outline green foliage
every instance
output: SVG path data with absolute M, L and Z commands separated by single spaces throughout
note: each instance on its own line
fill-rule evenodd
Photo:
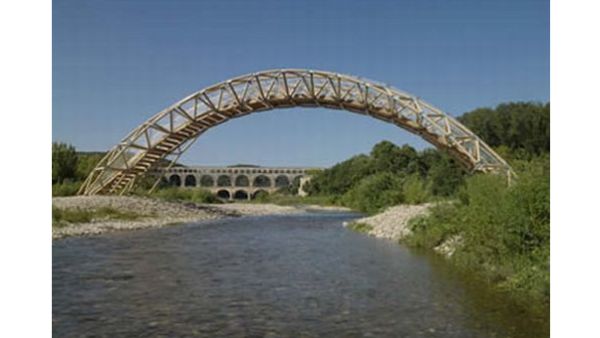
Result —
M 429 149 L 419 152 L 407 145 L 399 147 L 388 141 L 382 141 L 374 146 L 369 156 L 365 155 L 359 155 L 325 170 L 315 173 L 311 181 L 305 186 L 305 190 L 312 196 L 338 196 L 342 205 L 361 211 L 371 213 L 385 207 L 404 202 L 414 204 L 427 202 L 437 196 L 452 196 L 464 180 L 465 172 L 453 160 L 433 149 Z
M 134 220 L 146 216 L 130 211 L 124 211 L 108 207 L 105 207 L 93 210 L 69 209 L 61 209 L 54 207 L 52 209 L 52 227 L 62 227 L 74 223 L 87 223 L 96 220 Z
M 64 182 L 60 184 L 57 183 L 52 185 L 52 196 L 71 196 L 76 195 L 77 192 L 81 185 L 81 182 Z
M 491 146 L 495 147 L 503 145 L 513 150 L 518 150 L 522 151 L 521 155 L 538 155 L 550 151 L 550 105 L 546 104 L 526 102 L 513 102 L 498 105 L 495 109 L 485 108 L 480 108 L 462 115 L 459 120 Z
M 365 223 L 355 222 L 351 222 L 347 227 L 352 230 L 357 232 L 366 233 L 370 232 L 373 228 L 371 225 Z
M 421 216 L 414 218 L 409 221 L 409 226 L 415 235 L 405 237 L 404 242 L 411 246 L 421 248 L 433 248 L 439 245 L 445 240 L 451 236 L 458 233 L 460 229 L 460 220 L 459 209 L 452 203 L 440 203 L 430 209 L 429 215 L 425 216 Z
M 172 187 L 168 188 L 158 189 L 150 195 L 153 197 L 155 197 L 169 201 L 178 201 L 198 203 L 223 203 L 216 196 L 209 191 L 201 188 L 193 188 L 187 189 Z
M 305 190 L 311 195 L 343 196 L 340 201 L 347 206 L 370 212 L 399 201 L 410 203 L 420 203 L 437 199 L 470 196 L 464 190 L 466 172 L 458 163 L 449 156 L 434 149 L 426 149 L 420 152 L 407 145 L 399 147 L 388 141 L 382 141 L 374 146 L 369 155 L 359 155 L 315 174 L 310 182 L 305 186 Z M 550 148 L 549 131 L 549 104 L 515 102 L 498 105 L 495 109 L 483 108 L 464 114 L 459 119 L 489 144 L 497 149 L 500 154 L 517 168 L 520 160 L 526 162 L 538 156 L 548 153 Z M 369 189 L 376 183 L 371 177 L 380 174 L 392 174 L 385 177 L 405 178 L 410 176 L 397 191 L 385 189 L 375 192 Z
M 253 198 L 253 201 L 263 203 L 267 203 L 269 200 L 270 194 L 265 191 L 260 191 L 260 190 L 256 192 Z
M 158 177 L 155 175 L 146 175 L 136 178 L 135 190 L 131 194 L 142 196 L 148 195 L 148 193 L 155 183 Z M 161 190 L 162 189 L 166 189 L 173 188 L 168 182 L 165 177 L 160 177 L 157 185 L 155 189 Z
M 69 223 L 89 223 L 92 219 L 91 212 L 87 211 L 82 211 L 78 209 L 60 209 L 53 207 L 52 210 L 52 227 L 59 227 L 67 225 Z
M 76 169 L 76 178 L 79 180 L 84 180 L 95 167 L 98 163 L 104 156 L 104 153 L 81 153 L 81 152 L 77 154 L 78 156 L 78 161 Z
M 456 162 L 447 155 L 438 153 L 438 158 L 434 161 L 431 162 L 427 176 L 430 183 L 431 190 L 431 194 L 437 196 L 451 196 L 455 194 L 459 187 L 463 184 L 466 173 Z
M 406 173 L 411 173 L 415 171 L 416 167 L 410 165 L 417 162 L 418 155 L 415 149 L 407 145 L 399 147 L 388 141 L 382 141 L 374 146 L 371 152 L 371 158 L 373 169 L 377 172 Z
M 424 203 L 430 200 L 431 196 L 426 181 L 416 174 L 413 174 L 406 179 L 403 184 L 403 188 L 404 202 L 410 204 L 419 204 Z
M 353 186 L 363 178 L 369 175 L 373 172 L 373 164 L 369 156 L 363 155 L 358 155 L 335 165 L 331 168 L 323 171 L 313 177 L 311 181 L 306 185 L 306 189 L 309 194 L 332 195 L 341 195 L 347 192 Z
M 396 175 L 387 172 L 372 175 L 362 180 L 345 194 L 341 198 L 342 204 L 356 210 L 371 214 L 376 212 L 387 206 L 399 204 L 405 200 L 402 192 L 403 188 L 403 180 Z
M 519 179 L 510 187 L 502 176 L 492 175 L 476 175 L 468 178 L 459 194 L 460 199 L 455 203 L 442 203 L 433 208 L 430 215 L 413 220 L 411 224 L 413 235 L 406 240 L 408 244 L 419 247 L 433 248 L 453 235 L 459 234 L 463 240 L 463 244 L 451 258 L 459 264 L 482 271 L 490 280 L 502 288 L 524 292 L 540 299 L 547 300 L 549 296 L 550 192 L 549 156 L 541 156 L 526 162 L 519 162 Z
M 104 155 L 104 153 L 90 152 L 92 153 L 79 152 L 71 145 L 55 141 L 52 145 L 52 196 L 68 196 L 75 195 L 82 182 L 96 165 Z
M 52 142 L 52 183 L 62 183 L 66 180 L 75 180 L 78 161 L 78 157 L 75 149 L 73 146 L 63 143 Z

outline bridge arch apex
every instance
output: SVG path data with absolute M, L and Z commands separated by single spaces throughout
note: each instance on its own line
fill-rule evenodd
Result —
M 138 178 L 157 166 L 162 158 L 173 156 L 175 161 L 207 130 L 231 119 L 255 112 L 290 107 L 322 107 L 347 111 L 370 116 L 396 125 L 421 137 L 438 148 L 448 153 L 470 171 L 506 173 L 509 177 L 514 174 L 509 164 L 476 135 L 454 118 L 419 98 L 377 82 L 357 77 L 330 72 L 300 69 L 276 69 L 240 76 L 211 86 L 190 95 L 155 115 L 133 130 L 103 157 L 81 186 L 79 193 L 85 195 L 122 193 L 131 190 L 135 185 Z

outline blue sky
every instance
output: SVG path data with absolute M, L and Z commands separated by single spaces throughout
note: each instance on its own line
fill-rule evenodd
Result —
M 93 0 L 53 0 L 53 140 L 71 143 L 81 150 L 108 150 L 141 122 L 187 95 L 210 85 L 238 75 L 272 68 L 305 68 L 326 70 L 360 76 L 387 83 L 421 98 L 455 116 L 478 107 L 490 107 L 506 101 L 549 101 L 549 1 L 530 0 L 350 1 L 259 1 Z M 214 164 L 253 163 L 265 165 L 295 165 L 328 166 L 361 152 L 368 152 L 375 143 L 386 139 L 399 144 L 408 143 L 419 149 L 429 145 L 404 130 L 374 119 L 345 112 L 319 109 L 287 109 L 255 114 L 228 122 L 205 133 L 182 159 L 187 164 Z

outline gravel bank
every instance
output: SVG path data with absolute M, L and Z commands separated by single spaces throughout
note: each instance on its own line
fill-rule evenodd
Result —
M 243 216 L 255 216 L 274 215 L 299 214 L 309 212 L 351 212 L 352 210 L 348 208 L 335 206 L 304 205 L 283 206 L 272 204 L 259 204 L 237 203 L 227 203 L 229 204 L 211 205 L 203 205 L 213 207 L 222 211 L 237 213 Z
M 71 209 L 88 210 L 95 210 L 108 207 L 125 212 L 133 212 L 146 216 L 133 220 L 117 220 L 95 219 L 88 223 L 76 223 L 61 227 L 53 227 L 53 238 L 60 238 L 68 236 L 91 235 L 111 231 L 130 230 L 161 227 L 174 224 L 212 220 L 224 217 L 257 216 L 272 215 L 297 214 L 304 213 L 308 211 L 349 211 L 347 208 L 312 206 L 282 206 L 270 204 L 248 204 L 244 203 L 214 204 L 176 203 L 152 198 L 125 196 L 72 196 L 70 197 L 53 197 L 52 201 L 53 207 L 63 210 Z
M 366 224 L 373 228 L 366 233 L 372 236 L 397 241 L 412 233 L 408 227 L 408 221 L 414 217 L 426 214 L 431 204 L 423 204 L 421 205 L 401 205 L 387 208 L 384 212 L 368 217 L 358 219 L 352 222 Z

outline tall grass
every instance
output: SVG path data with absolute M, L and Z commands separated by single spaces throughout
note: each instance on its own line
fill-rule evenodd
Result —
M 95 220 L 135 220 L 140 218 L 150 216 L 148 215 L 144 215 L 131 211 L 123 211 L 108 207 L 105 207 L 93 210 L 83 210 L 75 208 L 73 209 L 61 209 L 53 207 L 52 212 L 52 227 L 60 227 L 75 223 L 88 223 Z
M 78 181 L 76 182 L 70 182 L 56 183 L 52 185 L 52 195 L 53 197 L 58 196 L 71 196 L 76 195 L 77 192 L 82 182 Z

